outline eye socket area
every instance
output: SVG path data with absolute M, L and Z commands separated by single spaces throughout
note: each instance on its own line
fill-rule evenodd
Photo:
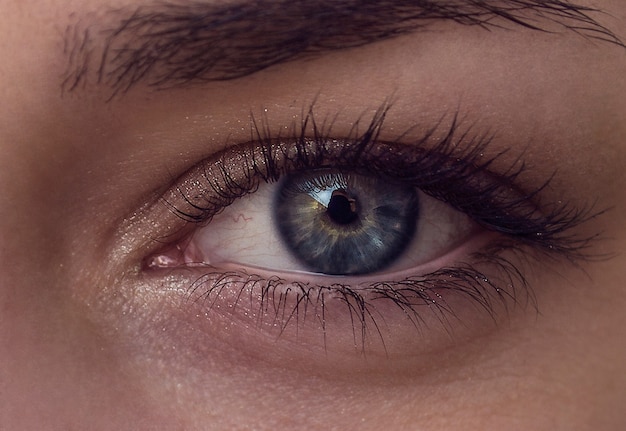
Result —
M 269 141 L 236 147 L 206 160 L 183 175 L 166 191 L 159 202 L 160 214 L 167 209 L 179 220 L 170 227 L 185 226 L 175 237 L 160 238 L 169 245 L 143 255 L 144 273 L 151 284 L 164 282 L 164 290 L 181 285 L 182 301 L 198 309 L 182 311 L 181 319 L 197 322 L 193 316 L 207 316 L 206 331 L 213 335 L 216 328 L 236 326 L 242 341 L 234 349 L 266 336 L 259 349 L 283 339 L 286 358 L 295 344 L 308 351 L 377 352 L 403 352 L 414 329 L 438 327 L 448 334 L 456 319 L 473 328 L 473 322 L 484 322 L 484 310 L 488 312 L 490 324 L 499 304 L 517 303 L 527 290 L 524 275 L 515 265 L 523 261 L 517 253 L 521 245 L 535 246 L 527 250 L 553 250 L 560 245 L 567 251 L 568 242 L 559 242 L 561 232 L 577 224 L 581 217 L 558 213 L 543 215 L 532 199 L 544 186 L 525 194 L 518 186 L 522 170 L 505 162 L 504 175 L 495 174 L 501 169 L 492 169 L 497 156 L 483 157 L 483 146 L 475 141 L 462 153 L 453 153 L 453 139 L 434 146 L 368 141 L 340 141 L 317 138 Z M 289 176 L 310 175 L 318 177 L 323 169 L 327 173 L 378 178 L 383 184 L 399 182 L 410 186 L 419 203 L 414 240 L 392 263 L 376 270 L 345 274 L 324 275 L 324 271 L 313 271 L 292 254 L 281 239 L 272 207 Z M 354 195 L 352 188 L 339 184 L 329 192 L 339 191 L 339 208 L 330 218 L 338 225 L 350 225 L 363 208 L 361 194 Z M 397 349 L 391 347 L 390 339 L 397 340 Z M 231 332 L 224 340 L 235 342 Z M 362 186 L 369 184 L 366 179 L 358 182 Z M 244 335 L 252 328 L 255 336 Z

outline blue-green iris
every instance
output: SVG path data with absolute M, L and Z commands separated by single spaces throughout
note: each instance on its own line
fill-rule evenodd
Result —
M 414 237 L 419 211 L 418 197 L 415 188 L 386 181 L 376 177 L 323 169 L 288 176 L 283 180 L 275 202 L 275 219 L 282 239 L 292 253 L 309 271 L 335 275 L 366 274 L 381 270 L 393 263 L 406 249 Z

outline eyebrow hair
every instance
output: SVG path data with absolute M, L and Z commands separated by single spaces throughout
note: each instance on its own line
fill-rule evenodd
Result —
M 141 81 L 152 87 L 161 89 L 194 83 L 241 78 L 280 63 L 319 55 L 325 52 L 357 47 L 417 31 L 436 21 L 449 21 L 468 26 L 479 26 L 487 29 L 516 26 L 542 31 L 550 31 L 554 24 L 583 36 L 624 46 L 617 36 L 590 16 L 596 9 L 559 0 L 256 0 L 214 4 L 205 1 L 194 0 L 186 2 L 147 4 L 129 8 L 106 10 L 98 15 L 98 22 L 113 23 L 110 27 L 97 29 L 80 21 L 67 27 L 64 37 L 64 52 L 68 61 L 61 88 L 70 92 L 87 85 L 91 81 L 111 88 L 114 95 L 125 92 Z

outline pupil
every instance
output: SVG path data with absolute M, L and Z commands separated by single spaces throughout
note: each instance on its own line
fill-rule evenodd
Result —
M 327 212 L 331 219 L 335 222 L 342 225 L 346 225 L 356 220 L 358 216 L 356 209 L 356 201 L 347 195 L 345 191 L 341 190 L 335 190 L 332 194 L 330 201 L 327 208 Z

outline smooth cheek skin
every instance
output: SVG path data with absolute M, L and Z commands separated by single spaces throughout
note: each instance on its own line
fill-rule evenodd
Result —
M 475 29 L 454 26 L 303 62 L 289 63 L 240 80 L 161 92 L 141 88 L 106 103 L 108 91 L 97 86 L 79 94 L 62 93 L 59 81 L 63 71 L 62 36 L 70 11 L 86 11 L 99 2 L 11 1 L 0 6 L 0 59 L 0 281 L 0 430 L 78 429 L 297 430 L 622 430 L 626 425 L 623 405 L 626 398 L 626 230 L 622 215 L 626 212 L 626 49 L 574 35 Z M 557 172 L 543 200 L 570 200 L 608 210 L 603 215 L 576 228 L 582 238 L 600 234 L 589 250 L 593 258 L 573 265 L 565 259 L 519 259 L 535 299 L 497 308 L 495 319 L 468 302 L 459 301 L 457 315 L 446 327 L 431 316 L 416 330 L 392 319 L 379 330 L 388 344 L 387 353 L 375 336 L 365 355 L 355 344 L 346 314 L 337 314 L 325 346 L 314 321 L 299 333 L 292 327 L 279 337 L 274 326 L 257 325 L 256 315 L 229 308 L 227 302 L 214 314 L 187 292 L 197 273 L 143 273 L 142 259 L 158 251 L 154 239 L 177 229 L 177 218 L 156 201 L 171 180 L 225 145 L 250 140 L 249 113 L 263 112 L 272 128 L 292 123 L 314 99 L 321 115 L 336 115 L 335 134 L 347 134 L 360 114 L 371 113 L 393 94 L 394 106 L 385 132 L 392 139 L 417 123 L 431 124 L 458 109 L 475 128 L 496 132 L 495 151 L 525 149 L 523 157 L 529 168 L 526 180 L 535 184 Z M 617 0 L 595 5 L 609 11 L 605 24 L 626 39 L 626 6 Z

